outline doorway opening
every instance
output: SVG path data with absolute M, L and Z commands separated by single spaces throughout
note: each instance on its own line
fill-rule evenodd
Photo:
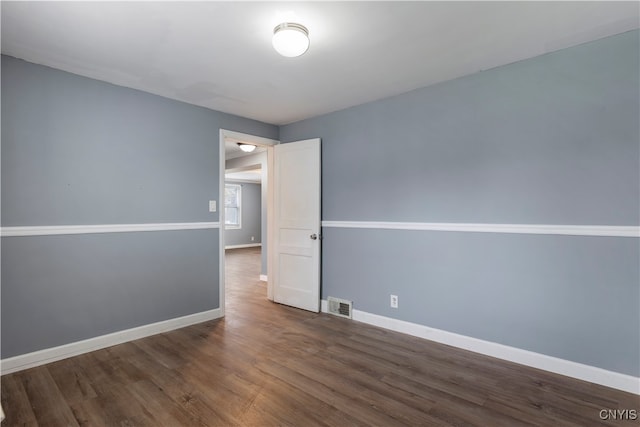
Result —
M 268 279 L 268 243 L 270 239 L 269 220 L 273 194 L 270 177 L 272 173 L 273 147 L 280 141 L 221 129 L 220 134 L 220 222 L 220 308 L 223 316 L 225 311 L 227 269 L 232 280 L 243 274 L 247 282 L 259 285 L 263 293 L 266 286 L 268 299 L 273 299 Z M 239 147 L 244 144 L 249 144 L 256 147 L 252 152 L 246 152 Z M 238 283 L 234 279 L 229 283 Z

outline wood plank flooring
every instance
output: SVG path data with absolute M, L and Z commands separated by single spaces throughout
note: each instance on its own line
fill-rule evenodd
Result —
M 259 249 L 252 248 L 227 251 L 227 317 L 131 342 L 1 377 L 2 404 L 7 417 L 1 426 L 440 426 L 608 426 L 640 425 L 638 420 L 600 420 L 601 409 L 634 409 L 640 413 L 638 396 L 522 366 L 324 314 L 315 314 L 267 302 L 265 284 L 259 281 Z

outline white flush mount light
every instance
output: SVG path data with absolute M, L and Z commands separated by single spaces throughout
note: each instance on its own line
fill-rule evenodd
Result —
M 251 144 L 241 143 L 237 143 L 237 144 L 242 151 L 245 152 L 253 152 L 256 148 L 256 146 Z
M 283 56 L 288 57 L 296 57 L 305 53 L 309 46 L 308 29 L 301 24 L 286 22 L 275 27 L 272 41 L 274 49 Z

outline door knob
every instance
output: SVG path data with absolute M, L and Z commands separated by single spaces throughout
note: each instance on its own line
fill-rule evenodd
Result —
M 313 233 L 315 234 L 311 234 L 310 237 L 310 239 L 315 240 L 317 240 L 318 237 L 317 234 Z

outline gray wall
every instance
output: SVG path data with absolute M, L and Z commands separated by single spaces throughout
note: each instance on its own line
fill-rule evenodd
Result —
M 262 202 L 261 193 L 263 187 L 259 184 L 240 182 L 230 180 L 225 183 L 240 185 L 242 188 L 241 193 L 242 197 L 241 206 L 241 214 L 242 216 L 240 229 L 226 228 L 225 233 L 225 246 L 253 244 L 257 244 L 261 243 Z M 252 235 L 256 240 L 251 240 Z
M 281 142 L 322 137 L 323 220 L 490 223 L 638 225 L 640 200 L 639 133 L 639 33 L 634 31 L 396 96 L 279 128 Z M 355 230 L 324 228 L 322 297 L 333 296 L 354 300 L 354 308 L 640 377 L 639 245 L 636 238 L 509 235 L 416 231 Z M 389 293 L 399 294 L 399 309 L 389 309 Z
M 3 357 L 18 355 L 159 321 L 204 311 L 219 307 L 218 276 L 218 230 L 189 230 L 179 231 L 2 238 L 2 343 Z
M 218 221 L 218 213 L 208 213 L 208 199 L 219 200 L 219 128 L 274 138 L 278 136 L 277 127 L 86 78 L 8 57 L 2 55 L 2 226 L 31 226 Z M 218 230 L 192 230 L 186 231 L 2 238 L 2 358 L 219 307 L 218 258 Z

